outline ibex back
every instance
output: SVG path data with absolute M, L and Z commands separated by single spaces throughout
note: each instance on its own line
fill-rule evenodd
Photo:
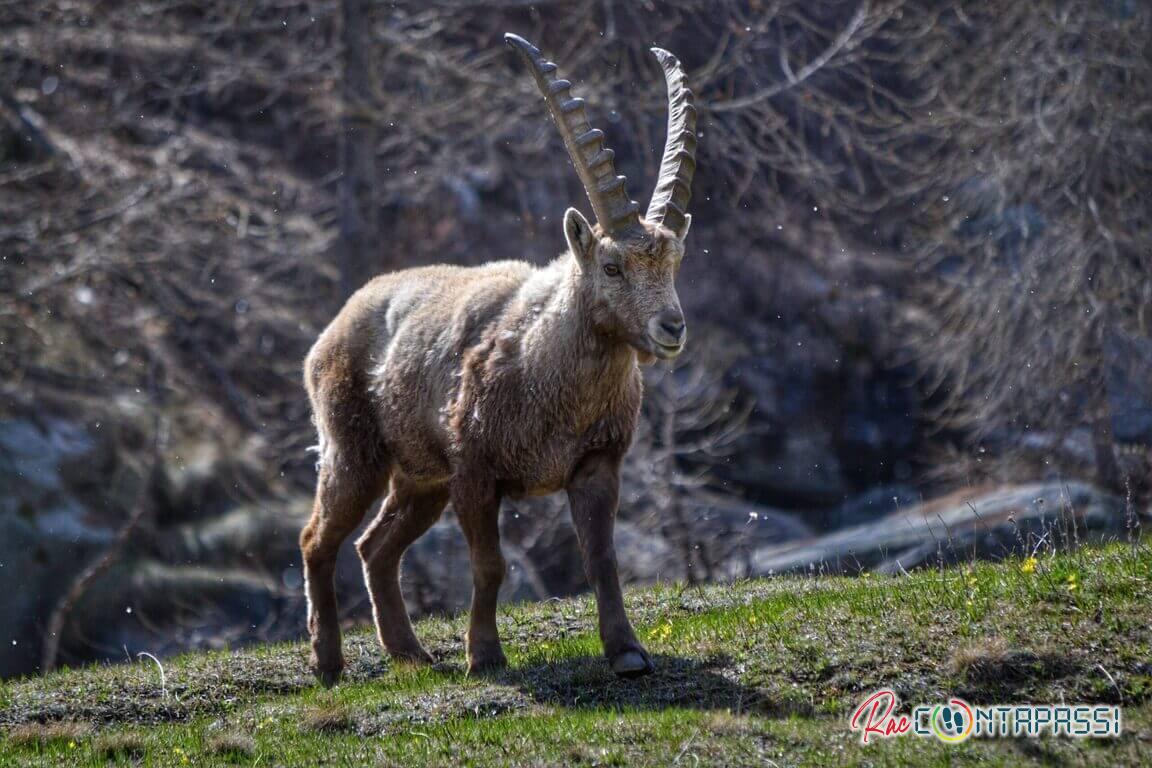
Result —
M 357 542 L 381 643 L 393 658 L 418 662 L 433 661 L 413 632 L 399 586 L 399 566 L 404 551 L 435 522 L 451 501 L 469 545 L 474 587 L 466 646 L 470 672 L 506 664 L 497 631 L 495 604 L 506 569 L 499 542 L 498 513 L 502 497 L 567 492 L 586 571 L 598 602 L 600 634 L 611 668 L 621 676 L 643 675 L 654 669 L 626 617 L 612 541 L 621 463 L 631 440 L 643 391 L 638 364 L 679 354 L 685 339 L 685 325 L 674 284 L 690 223 L 686 210 L 695 161 L 695 112 L 679 61 L 663 50 L 653 49 L 665 72 L 669 99 L 668 136 L 660 177 L 645 217 L 629 198 L 602 133 L 589 127 L 583 104 L 531 43 L 509 34 L 506 39 L 530 67 L 584 185 L 597 221 L 595 228 L 573 208 L 563 218 L 568 251 L 543 269 L 512 260 L 471 268 L 436 266 L 378 276 L 354 295 L 312 348 L 306 360 L 306 383 L 320 440 L 319 478 L 313 514 L 301 536 L 315 672 L 325 685 L 338 681 L 344 665 L 333 580 L 336 551 L 378 497 L 387 494 L 377 518 Z

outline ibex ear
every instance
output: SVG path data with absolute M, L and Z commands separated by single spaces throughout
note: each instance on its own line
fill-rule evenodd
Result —
M 593 255 L 595 240 L 591 225 L 579 211 L 570 207 L 565 213 L 564 220 L 564 229 L 567 242 L 570 249 L 582 268 L 589 264 Z
M 684 241 L 690 228 L 692 222 L 692 218 L 691 214 L 685 214 L 683 225 L 680 230 L 675 233 L 680 240 Z

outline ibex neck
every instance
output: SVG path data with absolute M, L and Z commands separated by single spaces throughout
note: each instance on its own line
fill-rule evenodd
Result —
M 635 364 L 635 352 L 625 341 L 596 326 L 596 300 L 590 286 L 584 281 L 574 258 L 569 258 L 564 287 L 573 310 L 568 317 L 569 341 L 573 352 L 602 369 L 602 374 L 609 374 L 609 367 L 618 368 L 620 373 L 630 373 Z
M 606 333 L 597 327 L 595 320 L 595 298 L 582 278 L 575 260 L 569 256 L 551 267 L 558 270 L 557 280 L 547 311 L 542 314 L 536 340 L 547 342 L 535 345 L 542 369 L 550 372 L 558 397 L 587 399 L 592 398 L 611 399 L 615 391 L 634 374 L 636 363 L 635 351 L 622 340 Z

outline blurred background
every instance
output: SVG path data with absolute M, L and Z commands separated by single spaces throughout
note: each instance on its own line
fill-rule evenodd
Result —
M 1001 556 L 1147 531 L 1152 437 L 1152 8 L 1139 0 L 827 2 L 821 0 L 504 2 L 325 0 L 0 0 L 0 677 L 36 673 L 59 665 L 303 636 L 304 614 L 297 536 L 310 507 L 315 455 L 300 365 L 309 345 L 354 289 L 377 272 L 437 262 L 468 264 L 513 257 L 543 265 L 564 248 L 560 220 L 566 206 L 589 207 L 529 75 L 501 39 L 506 30 L 528 36 L 574 83 L 644 205 L 660 162 L 666 116 L 663 78 L 647 47 L 658 44 L 681 57 L 698 100 L 700 139 L 689 253 L 678 285 L 692 332 L 687 354 L 648 370 L 644 417 L 628 462 L 617 539 L 626 580 L 724 580 L 796 570 L 893 572 L 960 558 Z M 507 503 L 502 520 L 510 570 L 505 599 L 544 599 L 585 589 L 563 499 Z M 461 609 L 470 593 L 465 546 L 450 512 L 406 557 L 405 586 L 414 614 Z M 338 571 L 345 620 L 361 624 L 371 611 L 350 545 Z

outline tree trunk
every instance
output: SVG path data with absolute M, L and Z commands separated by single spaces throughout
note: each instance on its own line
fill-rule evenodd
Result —
M 1114 492 L 1124 493 L 1126 485 L 1119 463 L 1116 457 L 1115 446 L 1111 417 L 1111 410 L 1108 406 L 1105 393 L 1103 404 L 1098 411 L 1098 415 L 1093 426 L 1093 443 L 1096 467 L 1097 481 L 1101 487 Z
M 378 200 L 375 150 L 377 143 L 376 123 L 369 110 L 372 99 L 372 74 L 377 69 L 372 43 L 371 4 L 368 0 L 343 0 L 341 5 L 343 57 L 342 91 L 343 113 L 340 142 L 340 159 L 342 174 L 339 189 L 340 208 L 339 223 L 339 260 L 342 293 L 345 298 L 379 269 Z
M 1115 326 L 1110 320 L 1108 308 L 1104 307 L 1096 313 L 1097 327 L 1090 330 L 1092 343 L 1089 349 L 1094 362 L 1088 381 L 1093 394 L 1090 415 L 1097 483 L 1104 489 L 1121 494 L 1125 492 L 1125 481 L 1116 453 L 1113 426 L 1113 414 L 1109 396 L 1108 377 L 1109 360 L 1108 335 Z

